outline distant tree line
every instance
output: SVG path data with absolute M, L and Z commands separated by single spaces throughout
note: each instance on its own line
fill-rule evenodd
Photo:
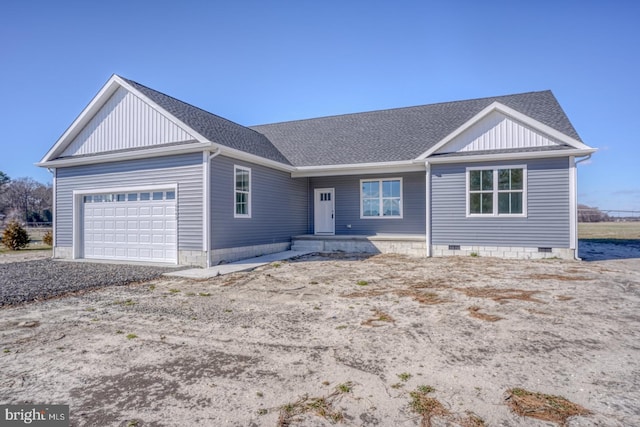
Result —
M 596 207 L 592 207 L 582 204 L 578 204 L 578 222 L 599 222 L 612 221 L 613 219 L 606 213 L 602 211 Z
M 53 193 L 51 184 L 43 184 L 31 178 L 27 177 L 12 179 L 5 173 L 0 170 L 0 222 L 7 222 L 12 220 L 16 220 L 20 222 L 52 222 L 52 211 Z

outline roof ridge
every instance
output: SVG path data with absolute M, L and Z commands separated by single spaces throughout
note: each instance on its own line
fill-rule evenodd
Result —
M 246 126 L 229 119 L 206 110 L 202 108 L 172 96 L 158 90 L 145 85 L 133 80 L 117 75 L 128 83 L 132 83 L 136 85 L 141 86 L 149 90 L 160 94 L 180 103 L 203 112 L 210 115 L 227 122 L 244 128 L 253 132 L 257 132 L 256 131 Z
M 512 97 L 532 94 L 536 94 L 548 92 L 555 97 L 550 89 L 538 91 L 531 91 L 519 93 L 465 99 L 460 100 L 436 102 L 435 103 L 414 105 L 413 106 L 397 107 L 349 113 L 306 118 L 302 119 L 287 120 L 278 122 L 258 124 L 249 126 L 249 128 L 284 124 L 317 120 L 322 119 L 353 116 L 391 111 L 397 111 L 424 107 L 475 101 L 479 101 L 488 99 Z

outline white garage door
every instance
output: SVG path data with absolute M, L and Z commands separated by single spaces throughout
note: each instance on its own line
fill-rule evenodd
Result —
M 83 242 L 84 258 L 177 263 L 177 240 L 176 199 L 174 190 L 154 190 L 125 193 L 93 194 L 83 196 Z

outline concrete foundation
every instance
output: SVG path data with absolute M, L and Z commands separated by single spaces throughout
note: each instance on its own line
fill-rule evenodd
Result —
M 227 263 L 278 252 L 283 252 L 289 250 L 291 243 L 289 242 L 280 242 L 282 243 L 277 243 L 240 247 L 220 249 L 211 250 L 210 255 L 211 265 L 216 265 L 222 263 Z

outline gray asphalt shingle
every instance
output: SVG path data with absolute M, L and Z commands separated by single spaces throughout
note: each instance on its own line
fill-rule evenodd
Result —
M 228 147 L 293 166 L 308 166 L 369 163 L 410 160 L 417 158 L 489 105 L 496 101 L 508 106 L 579 141 L 580 138 L 551 91 L 543 91 L 459 101 L 324 117 L 245 127 L 130 80 L 123 79 L 176 117 L 211 141 Z
M 234 149 L 286 164 L 290 164 L 280 151 L 262 134 L 226 119 L 147 87 L 134 81 L 122 78 L 128 83 L 187 125 L 205 137 L 210 141 Z
M 580 138 L 550 90 L 512 95 L 425 105 L 303 120 L 255 126 L 250 127 L 263 134 L 296 166 L 326 165 L 411 160 L 421 155 L 493 102 L 497 101 L 512 108 L 578 140 Z

